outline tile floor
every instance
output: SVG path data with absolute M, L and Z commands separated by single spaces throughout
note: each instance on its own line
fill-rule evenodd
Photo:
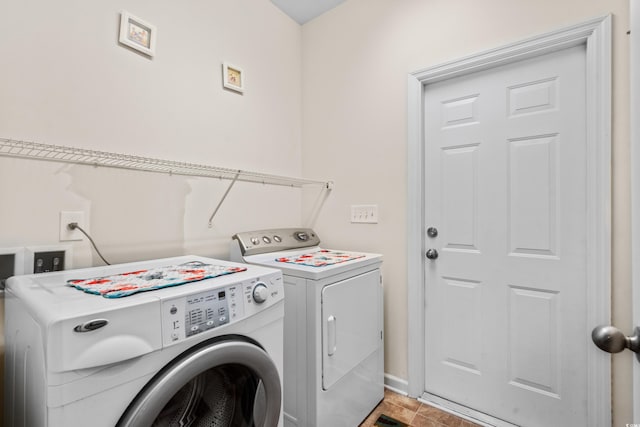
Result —
M 407 424 L 412 427 L 478 427 L 476 424 L 455 416 L 431 406 L 420 402 L 415 399 L 410 398 L 385 389 L 385 398 L 359 427 L 375 427 L 375 422 L 382 413 L 397 420 Z

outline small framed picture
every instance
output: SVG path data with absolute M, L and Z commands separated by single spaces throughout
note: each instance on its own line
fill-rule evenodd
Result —
M 149 56 L 154 56 L 156 45 L 156 27 L 149 23 L 122 10 L 119 35 L 119 42 L 123 44 L 139 51 Z
M 226 62 L 223 62 L 223 83 L 224 87 L 241 93 L 244 91 L 244 83 L 245 77 L 242 69 Z

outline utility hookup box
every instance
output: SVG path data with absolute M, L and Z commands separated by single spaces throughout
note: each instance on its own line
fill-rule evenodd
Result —
M 60 271 L 65 269 L 65 251 L 49 251 L 45 252 L 34 252 L 34 259 L 33 270 L 34 274 L 55 271 Z

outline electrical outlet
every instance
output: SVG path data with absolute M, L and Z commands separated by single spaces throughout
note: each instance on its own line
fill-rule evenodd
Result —
M 86 224 L 84 222 L 84 212 L 80 211 L 60 211 L 60 218 L 59 241 L 78 241 L 83 240 L 83 235 L 78 229 L 72 230 L 68 228 L 68 223 L 76 223 L 84 229 L 87 230 Z
M 378 223 L 378 205 L 351 205 L 351 223 Z

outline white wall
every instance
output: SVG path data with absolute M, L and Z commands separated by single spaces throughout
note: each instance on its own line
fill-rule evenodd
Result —
M 407 380 L 407 294 L 406 255 L 407 93 L 406 82 L 408 73 L 607 14 L 613 13 L 614 96 L 613 103 L 613 324 L 630 325 L 629 180 L 628 30 L 628 0 L 542 0 L 536 1 L 478 0 L 349 0 L 340 6 L 303 26 L 303 164 L 305 173 L 309 178 L 329 176 L 336 182 L 336 188 L 326 203 L 315 227 L 328 246 L 351 248 L 384 253 L 386 373 Z M 630 377 L 631 356 L 622 354 L 614 356 L 614 419 L 617 425 L 630 421 Z M 349 224 L 349 204 L 379 204 L 381 222 L 376 225 Z

